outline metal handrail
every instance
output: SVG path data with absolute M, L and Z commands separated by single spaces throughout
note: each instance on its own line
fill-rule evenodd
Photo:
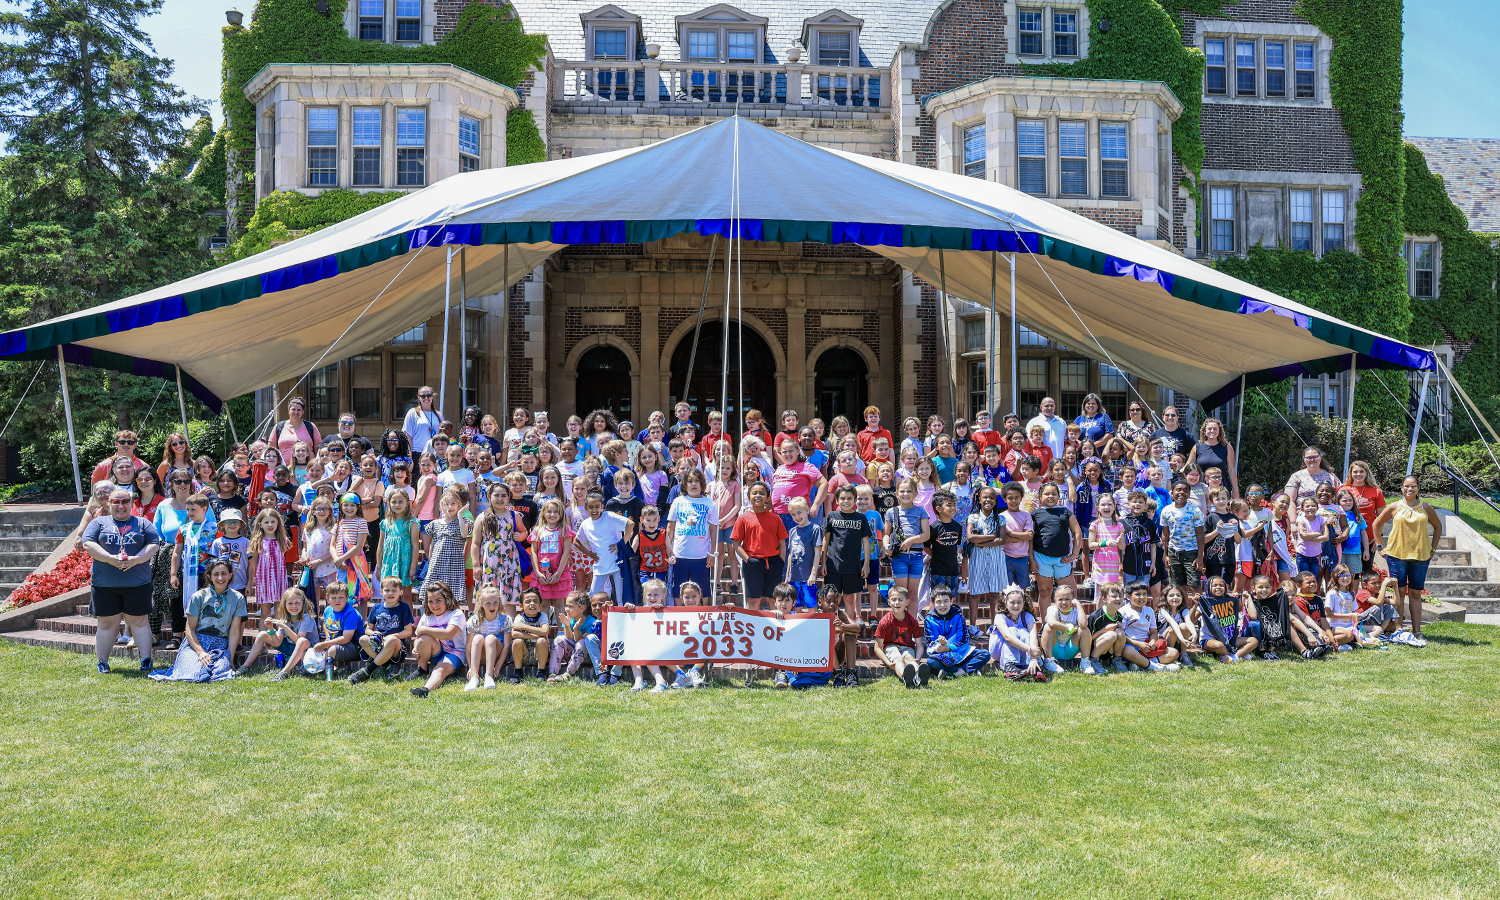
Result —
M 1499 514 L 1500 506 L 1469 482 L 1467 478 L 1454 469 L 1438 461 L 1434 460 L 1426 463 L 1421 467 L 1421 472 L 1425 474 L 1429 468 L 1436 467 L 1449 475 L 1453 489 L 1453 511 L 1456 516 L 1459 512 L 1460 486 L 1468 490 L 1477 499 Z

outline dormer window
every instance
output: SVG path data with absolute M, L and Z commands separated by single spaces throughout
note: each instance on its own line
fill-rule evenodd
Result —
M 640 18 L 614 5 L 606 5 L 580 16 L 585 32 L 585 46 L 588 58 L 592 60 L 625 60 L 635 58 L 640 32 Z
M 803 21 L 802 42 L 808 48 L 813 64 L 820 66 L 856 67 L 860 65 L 858 36 L 864 21 L 836 9 L 832 9 Z
M 756 62 L 758 57 L 756 41 L 757 34 L 752 31 L 727 31 L 727 52 L 728 60 L 732 62 Z
M 852 66 L 851 55 L 852 36 L 847 33 L 820 33 L 818 37 L 817 52 L 817 64 L 827 66 Z
M 700 60 L 717 61 L 717 31 L 689 31 L 689 49 L 688 58 L 694 60 Z
M 594 34 L 594 45 L 593 58 L 598 59 L 624 59 L 626 55 L 627 33 L 624 29 L 595 29 Z
M 758 64 L 762 59 L 767 19 L 751 15 L 726 4 L 718 4 L 691 15 L 677 17 L 678 37 L 683 60 L 707 62 L 713 61 Z

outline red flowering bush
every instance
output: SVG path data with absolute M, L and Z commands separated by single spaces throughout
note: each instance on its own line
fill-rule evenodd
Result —
M 60 560 L 51 571 L 44 573 L 33 572 L 6 600 L 4 606 L 10 608 L 24 607 L 84 586 L 90 583 L 92 559 L 81 549 L 76 549 Z

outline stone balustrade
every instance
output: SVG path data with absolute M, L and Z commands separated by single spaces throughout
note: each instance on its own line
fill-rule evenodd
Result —
M 790 62 L 778 64 L 710 63 L 646 59 L 638 60 L 557 61 L 551 86 L 553 106 L 574 111 L 632 113 L 731 114 L 735 107 L 778 107 L 790 114 L 839 117 L 839 113 L 888 116 L 890 97 L 884 69 L 820 66 Z

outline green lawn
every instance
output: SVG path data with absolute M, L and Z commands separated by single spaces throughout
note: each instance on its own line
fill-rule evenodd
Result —
M 1478 500 L 1468 499 L 1461 499 L 1459 513 L 1460 519 L 1470 526 L 1496 546 L 1500 548 L 1500 514 Z M 1444 497 L 1424 495 L 1423 499 L 1438 508 L 1451 510 L 1453 506 L 1452 496 Z M 1389 502 L 1394 502 L 1398 497 L 1391 497 Z
M 462 693 L 456 684 L 419 703 L 401 685 L 247 680 L 208 686 L 152 684 L 133 674 L 96 677 L 89 657 L 0 644 L 0 787 L 0 896 L 191 898 L 412 897 L 875 898 L 1426 898 L 1496 896 L 1495 861 L 1500 850 L 1500 628 L 1442 623 L 1427 627 L 1430 646 L 1158 675 L 1065 676 L 1048 685 L 1020 685 L 985 676 L 911 693 L 889 679 L 865 688 L 792 694 L 761 686 L 647 696 L 576 685 Z

